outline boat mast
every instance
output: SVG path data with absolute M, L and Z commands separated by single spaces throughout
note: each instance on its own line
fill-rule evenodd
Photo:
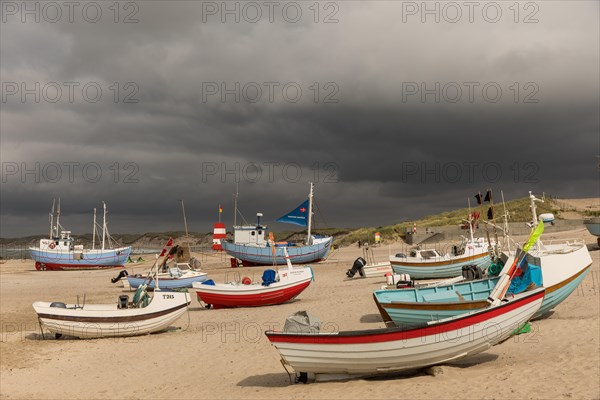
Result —
M 56 218 L 55 233 L 55 237 L 59 237 L 59 230 L 60 222 L 59 224 L 60 214 L 60 199 L 59 197 L 58 201 Z
M 238 187 L 238 183 L 236 180 L 236 192 L 234 195 L 234 222 L 233 227 L 237 226 L 237 201 L 239 193 Z
M 507 246 L 507 250 L 510 251 L 510 242 L 511 241 L 507 240 L 509 232 L 508 219 L 508 213 L 506 209 L 504 195 L 503 196 L 503 191 L 501 189 L 501 195 L 504 213 L 503 215 L 504 225 L 504 234 L 505 242 Z
M 470 201 L 469 197 L 468 200 L 469 215 L 468 219 L 470 236 L 470 240 L 473 244 L 474 241 L 473 230 L 473 224 L 474 220 L 471 209 Z
M 106 205 L 104 201 L 103 203 L 103 222 L 102 241 L 102 250 L 106 249 L 105 248 L 105 244 L 106 228 Z
M 94 208 L 93 211 L 93 234 L 92 249 L 95 249 L 95 245 L 96 229 L 96 208 Z
M 55 206 L 56 199 L 53 199 L 52 211 L 51 212 L 49 215 L 50 227 L 49 239 L 53 239 L 54 224 L 54 220 Z
M 186 217 L 184 203 L 183 199 L 178 200 L 181 202 L 183 216 L 185 231 L 186 239 L 188 235 L 188 230 Z
M 308 223 L 307 240 L 307 245 L 311 245 L 311 237 L 312 217 L 312 212 L 313 192 L 313 184 L 314 183 L 310 182 L 309 203 Z

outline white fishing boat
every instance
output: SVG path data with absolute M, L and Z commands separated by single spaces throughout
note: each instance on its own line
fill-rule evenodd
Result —
M 282 365 L 291 367 L 299 376 L 302 381 L 313 377 L 317 380 L 346 379 L 365 376 L 394 373 L 403 370 L 420 368 L 452 361 L 482 352 L 510 337 L 516 329 L 524 325 L 538 310 L 544 298 L 544 288 L 539 288 L 516 296 L 486 309 L 451 318 L 418 325 L 356 331 L 347 331 L 331 333 L 308 333 L 267 331 L 266 335 L 281 355 Z
M 130 302 L 128 295 L 120 295 L 116 303 L 108 304 L 86 304 L 84 295 L 83 303 L 79 305 L 79 298 L 76 304 L 66 304 L 62 302 L 37 302 L 33 303 L 43 335 L 45 329 L 59 337 L 63 335 L 84 338 L 116 337 L 142 335 L 161 331 L 166 329 L 184 313 L 191 301 L 187 292 L 161 292 L 158 278 L 154 275 L 155 290 L 151 298 L 148 293 L 146 284 L 139 287 Z M 172 243 L 171 239 L 154 264 L 149 274 L 153 274 L 153 269 L 157 266 L 159 258 L 167 253 L 167 249 Z

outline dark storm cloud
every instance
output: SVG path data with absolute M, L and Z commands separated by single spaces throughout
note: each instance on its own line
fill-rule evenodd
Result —
M 402 22 L 402 2 L 338 2 L 337 24 L 314 23 L 307 5 L 303 3 L 304 19 L 291 24 L 276 15 L 275 21 L 220 23 L 220 16 L 203 16 L 203 2 L 139 2 L 134 24 L 114 23 L 107 7 L 101 22 L 23 23 L 9 16 L 1 27 L 1 81 L 22 83 L 79 82 L 75 101 L 46 102 L 12 96 L 1 103 L 2 162 L 32 168 L 78 161 L 73 180 L 67 179 L 65 168 L 58 182 L 35 182 L 35 175 L 3 175 L 1 237 L 43 232 L 52 197 L 62 197 L 65 222 L 74 230 L 88 231 L 91 209 L 104 200 L 109 204 L 112 231 L 127 232 L 182 228 L 178 199 L 185 198 L 191 230 L 209 231 L 219 203 L 225 205 L 225 219 L 231 220 L 231 197 L 235 190 L 234 175 L 222 173 L 240 166 L 240 208 L 249 220 L 260 210 L 269 222 L 302 200 L 311 180 L 317 182 L 318 202 L 326 220 L 320 224 L 343 226 L 388 224 L 453 207 L 462 207 L 474 191 L 491 187 L 503 190 L 508 198 L 524 196 L 530 190 L 564 196 L 598 196 L 599 125 L 597 3 L 541 2 L 537 24 L 515 23 L 507 6 L 500 22 L 491 24 L 476 15 L 475 21 L 421 23 L 419 15 Z M 220 94 L 203 96 L 203 83 L 256 83 L 263 88 L 263 97 L 256 103 L 220 99 Z M 463 90 L 461 99 L 455 103 L 448 100 L 455 92 L 421 96 L 421 85 L 430 90 L 438 83 Z M 91 81 L 102 87 L 102 97 L 96 104 L 83 100 L 80 87 Z M 302 88 L 301 100 L 294 104 L 282 97 L 281 86 L 292 81 Z M 481 93 L 484 85 L 492 83 L 503 91 L 500 101 L 492 102 Z M 96 182 L 81 172 L 86 163 L 97 163 L 103 176 Z M 264 82 L 279 82 L 274 101 L 269 101 Z M 133 82 L 137 103 L 124 103 L 124 96 L 134 92 L 123 85 Z M 313 82 L 319 82 L 319 102 L 314 102 Z M 468 82 L 475 83 L 473 102 L 468 99 Z M 119 85 L 118 102 L 113 101 L 113 82 Z M 257 180 L 253 165 L 262 166 L 262 175 Z M 333 93 L 334 103 L 324 103 L 324 96 Z M 217 172 L 208 175 L 206 169 L 217 166 Z M 419 94 L 406 93 L 417 86 Z

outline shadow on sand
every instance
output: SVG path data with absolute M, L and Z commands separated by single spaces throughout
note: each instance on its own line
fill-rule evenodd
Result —
M 237 384 L 237 386 L 244 387 L 268 387 L 272 388 L 277 387 L 284 387 L 292 385 L 289 378 L 288 374 L 284 372 L 280 373 L 274 373 L 259 375 L 250 376 L 244 379 Z
M 372 314 L 366 314 L 362 316 L 361 315 L 360 322 L 363 323 L 380 323 L 384 322 L 380 314 L 376 314 L 374 313 Z

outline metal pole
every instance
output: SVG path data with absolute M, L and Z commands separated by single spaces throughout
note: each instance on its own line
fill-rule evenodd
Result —
M 95 249 L 95 245 L 96 229 L 96 208 L 94 208 L 93 219 L 93 234 L 92 249 Z
M 105 244 L 106 228 L 106 205 L 104 201 L 103 203 L 103 222 L 102 241 L 102 250 L 106 249 L 105 248 Z
M 312 216 L 312 212 L 313 192 L 313 184 L 314 183 L 310 182 L 309 203 L 308 225 L 307 238 L 307 245 L 311 245 L 311 234 Z

